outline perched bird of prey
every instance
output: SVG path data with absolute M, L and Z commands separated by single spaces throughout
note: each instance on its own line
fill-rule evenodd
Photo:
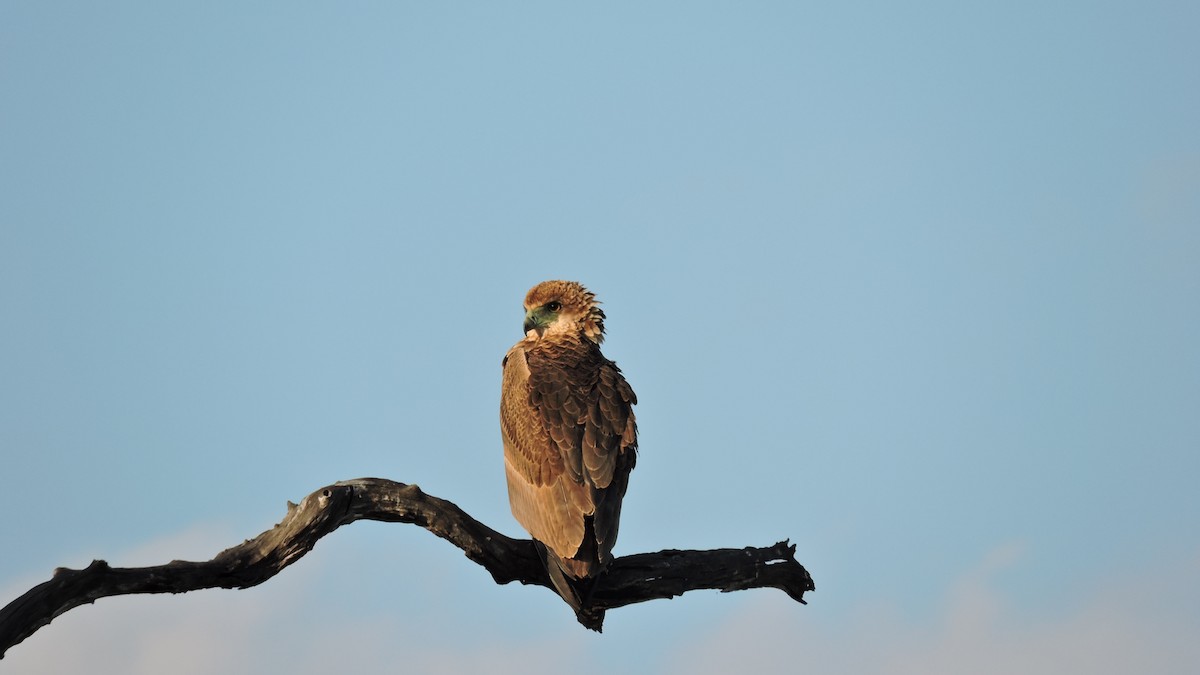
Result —
M 609 563 L 617 536 L 622 502 L 636 458 L 635 394 L 616 365 L 601 354 L 605 315 L 592 294 L 577 282 L 555 280 L 537 284 L 524 298 L 526 336 L 509 350 L 503 361 L 501 421 L 510 505 L 515 517 L 539 544 L 552 580 L 565 600 L 579 613 L 591 582 Z

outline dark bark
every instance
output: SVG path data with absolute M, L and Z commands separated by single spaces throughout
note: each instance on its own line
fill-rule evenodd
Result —
M 0 656 L 64 612 L 102 597 L 140 593 L 178 593 L 207 588 L 248 588 L 264 582 L 311 550 L 319 539 L 343 525 L 362 519 L 417 524 L 462 549 L 468 558 L 487 569 L 499 585 L 515 581 L 554 589 L 532 540 L 512 539 L 473 519 L 453 503 L 421 492 L 420 487 L 377 478 L 362 478 L 321 488 L 296 505 L 290 503 L 284 520 L 271 529 L 204 562 L 173 561 L 164 565 L 139 568 L 114 568 L 99 560 L 82 570 L 56 569 L 51 580 L 36 586 L 0 610 Z M 716 589 L 725 592 L 755 588 L 776 587 L 803 604 L 803 594 L 815 588 L 809 573 L 794 559 L 795 546 L 784 541 L 765 548 L 695 550 L 669 550 L 618 557 L 591 590 L 587 607 L 576 616 L 587 627 L 600 631 L 604 610 L 659 598 L 671 598 L 694 589 Z

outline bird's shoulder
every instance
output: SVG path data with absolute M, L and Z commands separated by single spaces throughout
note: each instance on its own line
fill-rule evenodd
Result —
M 562 395 L 589 398 L 599 395 L 597 386 L 613 386 L 618 380 L 623 381 L 619 368 L 602 354 L 598 345 L 587 340 L 541 340 L 522 349 L 530 385 L 534 391 L 560 391 Z

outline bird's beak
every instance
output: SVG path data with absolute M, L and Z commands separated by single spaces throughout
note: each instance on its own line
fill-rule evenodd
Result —
M 545 326 L 544 324 L 535 313 L 536 309 L 527 312 L 523 326 L 524 331 L 527 335 L 532 330 L 536 331 L 538 337 L 540 338 L 545 332 Z

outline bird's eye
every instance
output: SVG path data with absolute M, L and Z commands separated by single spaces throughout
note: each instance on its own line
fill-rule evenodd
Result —
M 553 302 L 547 303 L 546 307 L 549 311 L 554 312 L 558 312 L 562 307 L 560 302 L 556 301 L 551 301 Z

